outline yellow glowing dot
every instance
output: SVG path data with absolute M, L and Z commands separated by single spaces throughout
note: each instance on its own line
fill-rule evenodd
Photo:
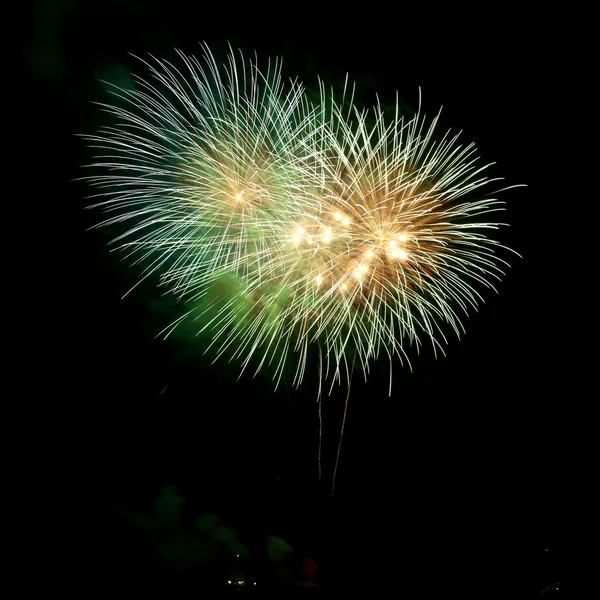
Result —
M 361 273 L 365 273 L 368 269 L 368 267 L 366 265 L 362 264 L 358 267 L 358 271 Z
M 397 249 L 392 252 L 392 256 L 401 260 L 405 260 L 409 257 L 408 256 L 406 252 L 400 249 Z
M 372 258 L 374 254 L 372 250 L 368 250 L 365 255 L 367 259 L 368 258 Z
M 319 285 L 322 283 L 323 279 L 324 278 L 320 275 L 319 274 L 316 278 L 316 282 L 318 286 Z
M 340 287 L 341 287 L 342 290 L 346 290 L 348 286 L 347 285 L 346 283 L 342 283 Z
M 396 246 L 396 242 L 394 241 L 390 241 L 389 243 L 389 247 L 391 248 L 395 248 Z
M 342 220 L 343 217 L 341 213 L 337 212 L 335 213 L 334 214 L 334 218 L 338 221 Z
M 307 242 L 308 244 L 312 244 L 313 241 L 311 236 L 307 236 Z
M 238 201 L 241 200 L 244 192 L 243 191 L 239 192 L 236 196 L 236 198 Z
M 398 240 L 401 242 L 403 242 L 407 241 L 408 237 L 407 235 L 403 234 L 399 234 L 398 236 Z
M 348 226 L 350 223 L 350 219 L 348 217 L 344 217 L 342 221 L 342 222 L 344 226 Z
M 297 233 L 293 235 L 291 239 L 292 239 L 292 242 L 296 244 L 300 242 L 301 236 Z
M 331 237 L 327 235 L 322 238 L 323 243 L 329 243 L 331 241 Z

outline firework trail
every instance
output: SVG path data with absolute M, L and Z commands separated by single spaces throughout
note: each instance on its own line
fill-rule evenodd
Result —
M 294 386 L 302 382 L 311 346 L 319 349 L 319 375 L 333 383 L 351 379 L 354 361 L 367 377 L 370 364 L 381 355 L 407 361 L 407 348 L 430 342 L 437 353 L 446 342 L 445 329 L 462 334 L 461 319 L 482 302 L 481 292 L 500 279 L 507 264 L 498 254 L 504 248 L 488 234 L 502 225 L 490 217 L 504 205 L 481 189 L 495 179 L 488 179 L 472 144 L 464 145 L 450 132 L 435 138 L 438 117 L 428 120 L 419 111 L 412 117 L 385 114 L 378 103 L 371 111 L 354 108 L 350 86 L 338 99 L 320 83 L 320 101 L 312 105 L 298 81 L 283 82 L 280 61 L 270 62 L 262 72 L 255 61 L 230 51 L 225 64 L 219 64 L 205 46 L 202 60 L 179 53 L 180 66 L 153 59 L 146 64 L 151 76 L 148 80 L 137 78 L 134 91 L 113 90 L 119 101 L 102 107 L 114 116 L 115 124 L 86 139 L 96 148 L 95 173 L 85 179 L 98 188 L 94 206 L 106 210 L 108 217 L 97 226 L 125 224 L 126 230 L 113 241 L 135 263 L 143 264 L 143 277 L 159 272 L 161 285 L 181 299 L 197 303 L 162 333 L 167 335 L 184 320 L 196 319 L 199 332 L 210 331 L 215 360 L 226 353 L 240 362 L 244 371 L 253 360 L 257 371 L 270 364 L 277 384 L 287 364 L 296 364 Z

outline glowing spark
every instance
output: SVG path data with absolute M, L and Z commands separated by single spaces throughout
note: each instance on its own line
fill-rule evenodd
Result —
M 401 260 L 405 260 L 408 258 L 408 254 L 403 250 L 399 249 L 394 249 L 391 253 L 392 256 Z

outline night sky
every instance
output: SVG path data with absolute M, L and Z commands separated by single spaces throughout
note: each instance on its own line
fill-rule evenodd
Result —
M 18 282 L 6 293 L 24 312 L 18 320 L 8 315 L 17 367 L 5 375 L 10 392 L 12 449 L 21 540 L 16 553 L 26 572 L 46 573 L 68 595 L 87 590 L 112 590 L 118 583 L 131 592 L 154 590 L 175 594 L 226 579 L 233 550 L 224 541 L 205 543 L 207 557 L 181 575 L 176 560 L 167 561 L 134 516 L 152 518 L 156 498 L 184 499 L 176 530 L 187 539 L 209 535 L 193 525 L 195 518 L 213 514 L 250 553 L 246 563 L 266 584 L 285 579 L 266 550 L 266 539 L 282 538 L 293 550 L 283 561 L 289 578 L 299 577 L 301 559 L 311 556 L 319 564 L 322 587 L 346 597 L 370 597 L 369 589 L 409 590 L 406 598 L 427 598 L 459 589 L 463 597 L 486 598 L 509 589 L 509 597 L 538 597 L 541 586 L 563 568 L 570 548 L 565 541 L 582 477 L 579 425 L 585 396 L 576 335 L 582 335 L 575 304 L 565 296 L 570 262 L 554 242 L 565 234 L 559 208 L 570 174 L 557 137 L 568 89 L 566 60 L 548 22 L 511 13 L 433 15 L 434 6 L 417 11 L 373 5 L 324 11 L 320 5 L 283 4 L 272 10 L 249 5 L 240 12 L 234 5 L 131 0 L 96 2 L 41 0 L 30 5 L 22 55 L 26 78 L 23 127 L 17 145 L 20 167 L 15 201 L 22 238 L 4 259 L 24 261 Z M 84 210 L 89 189 L 76 179 L 91 156 L 77 133 L 92 133 L 102 120 L 93 102 L 106 99 L 100 79 L 143 68 L 130 54 L 173 58 L 173 47 L 199 55 L 202 40 L 223 54 L 227 43 L 260 57 L 283 55 L 285 74 L 315 88 L 318 76 L 337 86 L 348 71 L 362 102 L 394 102 L 396 89 L 407 106 L 416 107 L 420 86 L 426 114 L 432 115 L 443 105 L 441 129 L 463 130 L 463 140 L 476 142 L 483 162 L 497 162 L 490 173 L 529 187 L 505 192 L 507 228 L 498 236 L 519 254 L 495 295 L 488 292 L 479 312 L 465 320 L 466 336 L 447 345 L 447 357 L 435 359 L 428 347 L 412 358 L 412 371 L 395 363 L 393 393 L 388 397 L 388 361 L 376 365 L 366 384 L 358 373 L 353 379 L 335 494 L 329 496 L 345 398 L 343 388 L 324 401 L 322 482 L 317 471 L 318 418 L 316 368 L 299 389 L 274 388 L 268 377 L 239 376 L 238 364 L 216 363 L 188 343 L 155 337 L 170 321 L 151 280 L 121 299 L 136 280 L 136 271 L 107 248 L 111 231 L 86 231 L 101 215 Z M 553 551 L 554 563 L 543 562 L 546 547 Z

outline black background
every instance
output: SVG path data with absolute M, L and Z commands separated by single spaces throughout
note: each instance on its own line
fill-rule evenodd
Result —
M 26 82 L 17 152 L 19 169 L 11 203 L 18 213 L 18 242 L 12 243 L 8 259 L 20 272 L 7 293 L 24 315 L 8 322 L 16 334 L 11 353 L 17 365 L 7 376 L 11 397 L 10 435 L 23 544 L 17 555 L 30 573 L 52 563 L 52 575 L 69 594 L 93 584 L 107 590 L 125 571 L 118 548 L 131 533 L 110 510 L 116 503 L 146 511 L 165 482 L 177 486 L 192 513 L 217 512 L 251 542 L 272 533 L 286 539 L 299 554 L 318 556 L 323 581 L 336 588 L 368 589 L 374 584 L 401 585 L 419 598 L 459 588 L 464 596 L 487 597 L 497 590 L 509 590 L 510 597 L 537 597 L 542 581 L 565 571 L 573 515 L 579 507 L 588 439 L 582 428 L 587 409 L 584 359 L 584 286 L 573 273 L 572 183 L 575 158 L 569 148 L 570 131 L 579 127 L 569 108 L 572 73 L 580 61 L 570 41 L 577 27 L 552 15 L 526 15 L 511 7 L 439 12 L 435 7 L 282 5 L 272 7 L 116 1 L 104 2 L 40 2 L 30 5 L 22 55 Z M 317 476 L 316 372 L 297 390 L 273 390 L 271 381 L 245 376 L 237 382 L 237 368 L 183 353 L 176 343 L 154 338 L 166 323 L 151 307 L 152 288 L 142 285 L 122 301 L 136 274 L 107 250 L 108 232 L 86 232 L 96 216 L 84 211 L 86 187 L 74 181 L 89 155 L 76 133 L 89 133 L 100 123 L 94 101 L 104 94 L 97 79 L 121 65 L 140 74 L 142 66 L 128 54 L 173 57 L 173 47 L 198 54 L 201 40 L 223 54 L 228 43 L 261 57 L 283 55 L 285 73 L 315 87 L 318 76 L 337 85 L 347 73 L 358 83 L 358 97 L 368 105 L 378 95 L 385 102 L 394 102 L 396 89 L 404 101 L 415 107 L 420 86 L 427 115 L 443 105 L 442 124 L 476 142 L 484 162 L 497 162 L 494 173 L 529 187 L 503 193 L 510 227 L 500 235 L 519 255 L 499 289 L 466 323 L 466 336 L 449 344 L 446 357 L 435 360 L 428 350 L 412 360 L 412 371 L 395 365 L 393 395 L 388 398 L 388 364 L 377 365 L 367 384 L 354 377 L 334 498 L 329 495 L 345 395 L 337 391 L 324 406 L 323 482 Z M 541 567 L 545 548 L 551 547 L 561 566 Z M 138 548 L 139 564 L 152 564 Z

